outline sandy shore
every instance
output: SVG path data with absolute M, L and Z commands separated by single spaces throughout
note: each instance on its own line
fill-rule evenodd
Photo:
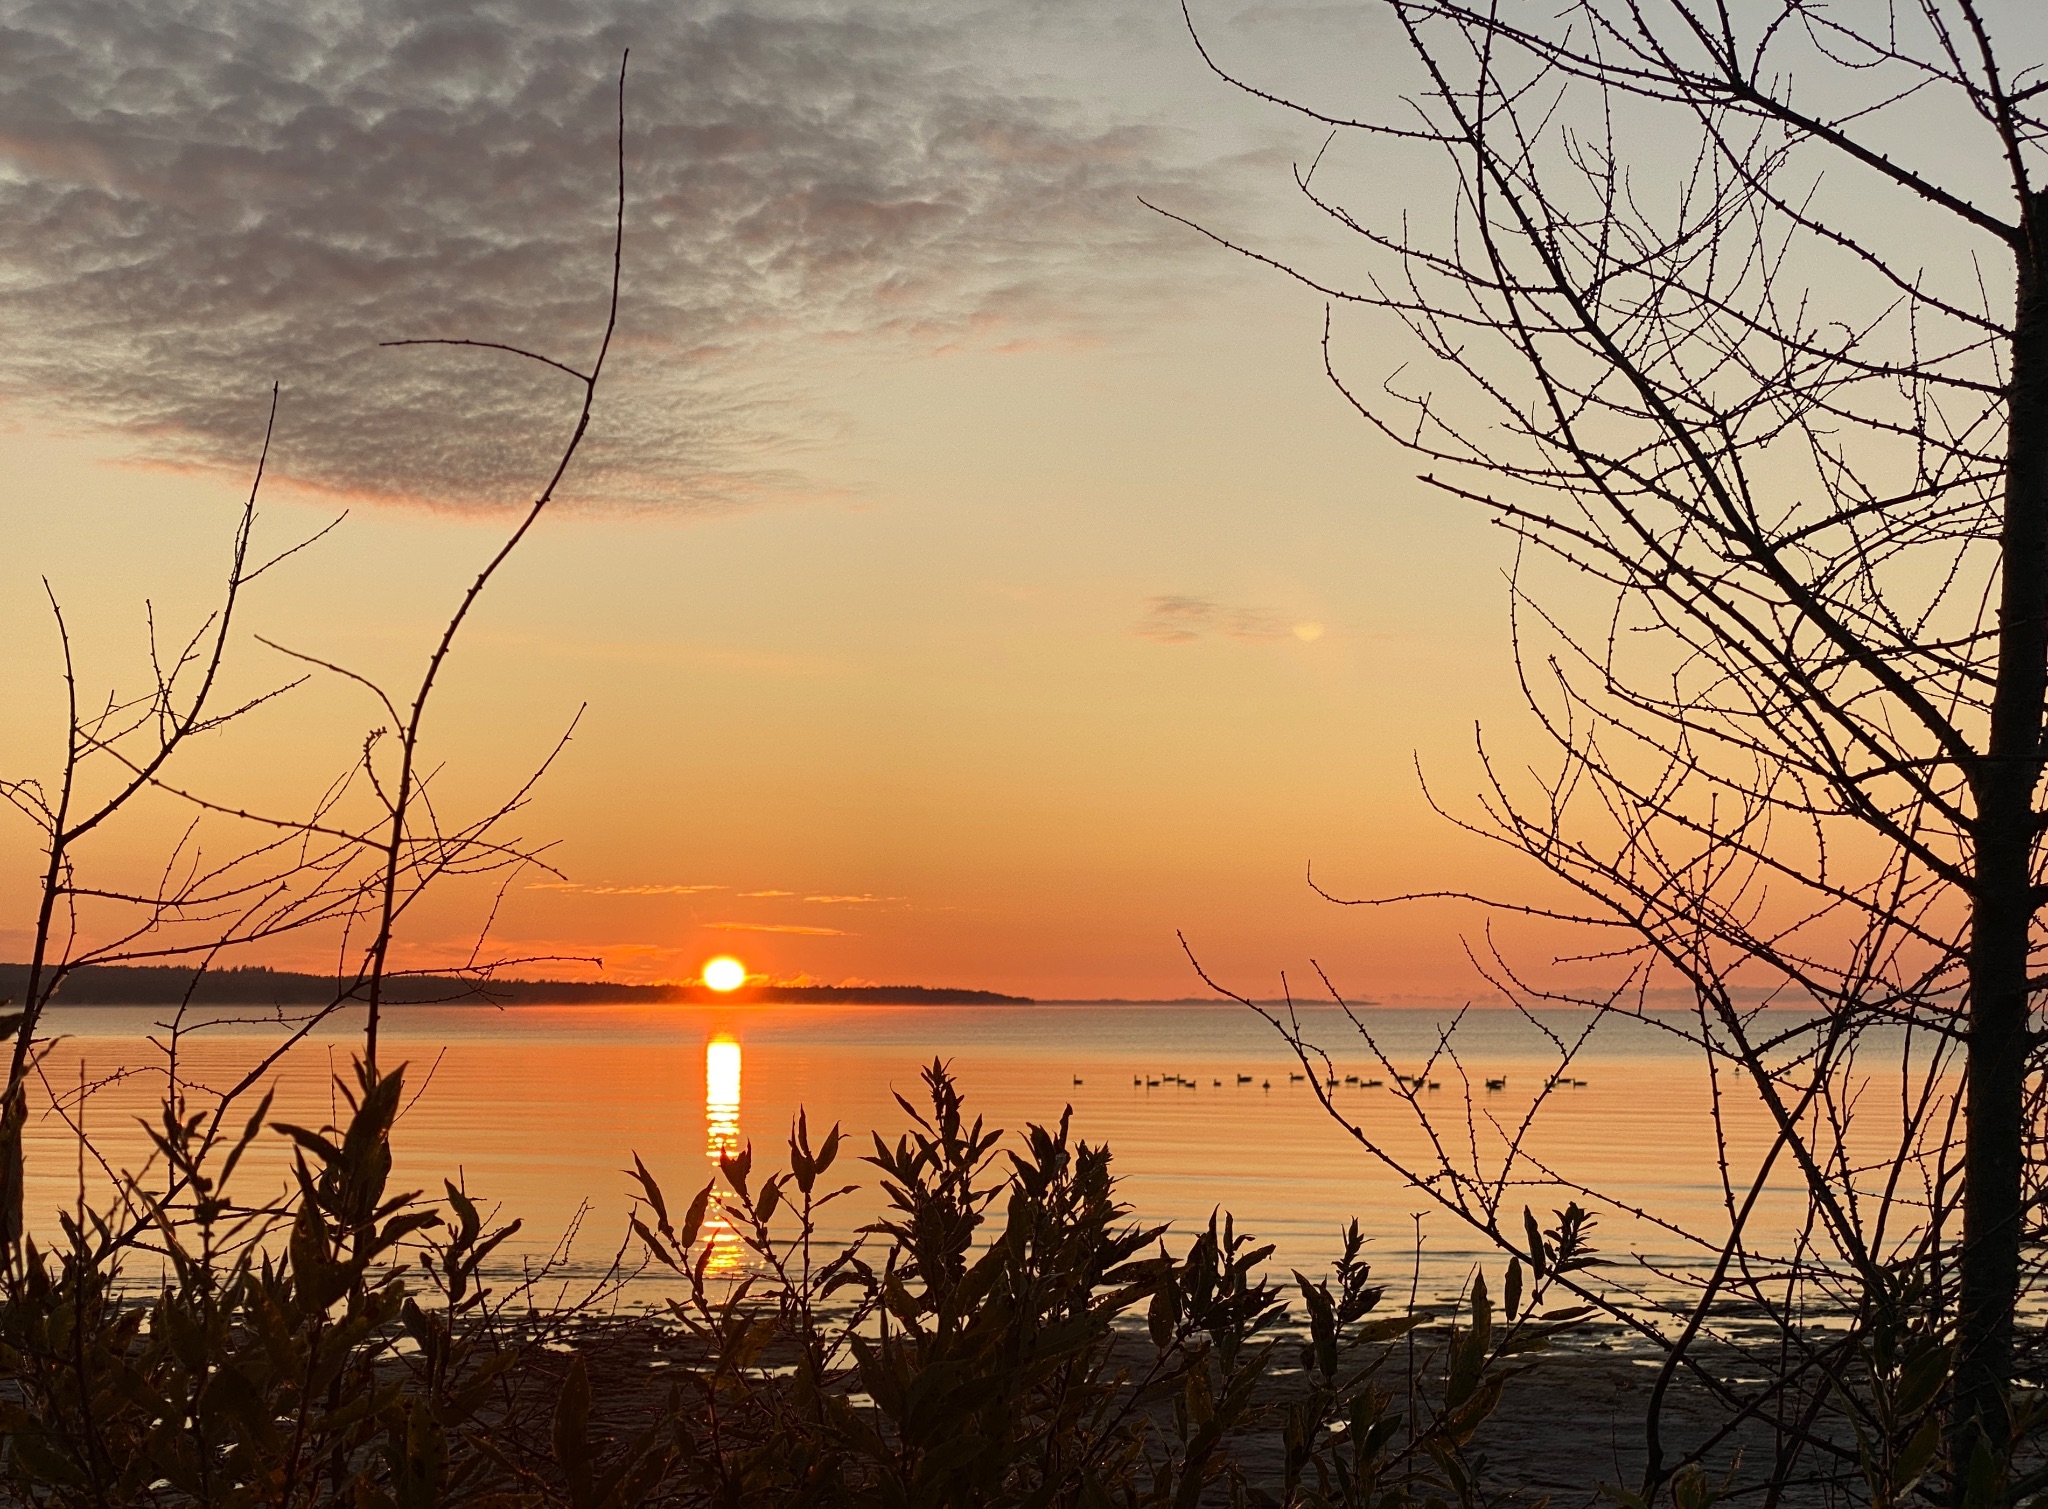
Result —
M 1559 1509 L 1608 1502 L 1601 1489 L 1637 1487 L 1646 1456 L 1644 1420 L 1659 1367 L 1655 1356 L 1615 1340 L 1585 1335 L 1537 1357 L 1530 1371 L 1510 1383 L 1499 1410 L 1481 1429 L 1471 1448 L 1492 1491 L 1530 1502 L 1546 1497 Z M 670 1369 L 687 1361 L 691 1348 L 671 1330 L 650 1321 L 620 1318 L 593 1323 L 577 1332 L 572 1349 L 586 1361 L 601 1423 L 620 1436 L 642 1429 L 668 1396 Z M 1703 1388 L 1680 1380 L 1669 1390 L 1663 1412 L 1664 1457 L 1668 1463 L 1713 1435 L 1725 1416 Z M 1770 1465 L 1770 1436 L 1760 1424 L 1724 1443 L 1705 1459 L 1717 1479 L 1735 1465 L 1737 1484 L 1755 1480 Z M 1277 1444 L 1253 1443 L 1240 1457 L 1255 1482 L 1279 1478 Z M 533 1353 L 531 1380 L 545 1388 L 567 1368 L 569 1349 Z M 1817 1489 L 1789 1492 L 1780 1502 L 1793 1505 L 1820 1501 Z M 1277 1398 L 1288 1391 L 1285 1369 L 1276 1372 L 1266 1393 Z M 1142 1340 L 1132 1337 L 1134 1363 L 1145 1355 Z

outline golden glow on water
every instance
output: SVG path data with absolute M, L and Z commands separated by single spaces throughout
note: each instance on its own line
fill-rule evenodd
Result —
M 739 1041 L 723 1033 L 713 1036 L 705 1047 L 705 1107 L 707 1159 L 715 1166 L 724 1158 L 738 1153 L 743 1145 L 740 1126 L 742 1079 L 742 1053 Z M 737 1232 L 723 1212 L 726 1191 L 720 1188 L 707 1212 L 703 1235 L 712 1247 L 707 1273 L 725 1273 L 740 1267 L 743 1257 Z
M 1073 1106 L 1076 1134 L 1114 1149 L 1121 1194 L 1145 1221 L 1174 1221 L 1179 1244 L 1219 1205 L 1276 1251 L 1275 1270 L 1321 1271 L 1346 1220 L 1360 1217 L 1382 1274 L 1409 1273 L 1419 1201 L 1329 1118 L 1266 1022 L 1239 1008 L 772 1005 L 700 1004 L 398 1008 L 386 1020 L 393 1062 L 409 1062 L 406 1114 L 393 1137 L 399 1187 L 432 1189 L 460 1169 L 470 1189 L 526 1223 L 500 1254 L 508 1272 L 542 1260 L 588 1210 L 590 1252 L 613 1238 L 638 1185 L 618 1171 L 641 1153 L 679 1215 L 708 1178 L 730 1191 L 716 1163 L 747 1144 L 741 1118 L 764 1130 L 753 1185 L 785 1165 L 781 1133 L 803 1108 L 814 1130 L 840 1120 L 854 1140 L 831 1174 L 861 1190 L 829 1210 L 823 1240 L 844 1241 L 886 1209 L 874 1175 L 852 1155 L 871 1129 L 892 1143 L 907 1123 L 895 1094 L 919 1103 L 918 1066 L 938 1055 L 953 1063 L 970 1114 L 1011 1132 Z M 1591 1186 L 1617 1197 L 1601 1207 L 1597 1243 L 1624 1264 L 1633 1253 L 1669 1272 L 1696 1272 L 1717 1253 L 1630 1213 L 1646 1210 L 1712 1238 L 1727 1222 L 1714 1137 L 1716 1100 L 1699 1063 L 1670 1049 L 1668 1032 L 1622 1021 L 1613 1048 L 1585 1056 L 1575 1072 L 1587 1082 L 1553 1096 L 1527 1136 L 1507 1209 L 1528 1203 L 1541 1215 Z M 89 1124 L 113 1167 L 143 1170 L 157 1155 L 146 1135 L 162 1084 L 154 1007 L 60 1007 L 45 1070 L 52 1086 L 120 1068 L 160 1066 L 109 1080 L 91 1099 Z M 1554 1068 L 1538 1030 L 1506 1012 L 1475 1013 L 1468 1050 L 1474 1118 L 1464 1157 L 1492 1158 Z M 1309 1032 L 1338 1051 L 1334 1104 L 1391 1155 L 1425 1162 L 1439 1152 L 1392 1089 L 1345 1082 L 1346 1076 L 1384 1076 L 1338 1012 L 1303 1013 Z M 26 1218 L 39 1239 L 76 1205 L 78 1147 L 67 1123 L 34 1097 L 27 1122 Z M 336 1113 L 330 1074 L 357 1045 L 339 1030 L 292 1055 L 276 1070 L 276 1119 L 318 1127 Z M 194 1085 L 234 1085 L 275 1042 L 276 1030 L 258 1024 L 193 1039 L 180 1055 Z M 1430 1215 L 1419 1263 L 1425 1292 L 1456 1294 L 1475 1262 L 1499 1256 L 1448 1218 Z M 266 1133 L 237 1168 L 233 1187 L 251 1205 L 290 1197 L 290 1145 Z M 1762 1104 L 1724 1090 L 1718 1110 L 1739 1164 L 1754 1168 L 1778 1135 Z M 1386 1008 L 1369 1021 L 1401 1065 L 1422 1064 L 1439 1040 L 1436 1014 Z M 711 1272 L 742 1276 L 750 1267 L 731 1196 L 705 1213 Z M 1755 1219 L 1793 1242 L 1806 1227 L 1795 1167 L 1782 1161 Z M 1462 1082 L 1446 1071 L 1442 1089 L 1422 1101 L 1441 1126 L 1464 1114 Z M 1873 1147 L 1889 1144 L 1897 1128 L 1869 1110 L 1859 1124 Z M 653 1269 L 638 1282 L 652 1295 L 673 1277 Z M 89 1167 L 90 1200 L 116 1197 Z M 1548 1186 L 1532 1158 L 1574 1183 Z

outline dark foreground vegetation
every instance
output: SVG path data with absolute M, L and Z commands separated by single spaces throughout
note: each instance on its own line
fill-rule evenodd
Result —
M 1600 1264 L 1581 1208 L 1524 1217 L 1526 1248 L 1444 1314 L 1386 1298 L 1350 1225 L 1326 1274 L 1268 1274 L 1271 1251 L 1220 1213 L 1179 1249 L 1117 1201 L 1109 1151 L 1073 1139 L 1066 1117 L 1010 1139 L 970 1117 L 947 1067 L 934 1061 L 903 1133 L 854 1159 L 838 1126 L 816 1138 L 800 1114 L 777 1169 L 727 1155 L 711 1182 L 672 1202 L 657 1172 L 633 1157 L 631 1236 L 608 1270 L 564 1302 L 559 1267 L 512 1264 L 503 1249 L 520 1225 L 486 1219 L 483 1198 L 449 1182 L 437 1200 L 389 1185 L 405 1072 L 355 1068 L 341 1124 L 314 1129 L 271 1120 L 267 1097 L 236 1130 L 164 1109 L 149 1177 L 127 1176 L 109 1202 L 58 1216 L 61 1239 L 47 1248 L 24 1236 L 16 1168 L 0 1316 L 0 1492 L 19 1505 L 1046 1506 L 1132 1505 L 1465 1506 L 1544 1499 L 1514 1467 L 1496 1468 L 1486 1429 L 1506 1403 L 1548 1418 L 1547 1488 L 1637 1505 L 1603 1443 L 1630 1433 L 1611 1367 L 1595 1390 L 1558 1391 L 1559 1341 L 1590 1314 L 1571 1294 Z M 1922 1502 L 1949 1491 L 1937 1472 L 1948 1349 L 1924 1334 L 1905 1300 L 1891 1320 L 1836 1316 L 1813 1335 L 1846 1346 L 1822 1397 L 1795 1397 L 1733 1439 L 1702 1414 L 1695 1455 L 1667 1481 L 1671 1503 Z M 844 1246 L 820 1238 L 823 1212 L 852 1192 L 853 1163 L 878 1176 L 886 1211 Z M 2019 1444 L 1979 1458 L 1963 1501 L 1987 1505 L 2024 1499 L 2030 1487 Z M 627 1276 L 667 1275 L 672 1299 L 637 1316 L 616 1305 Z
M 488 1227 L 474 1198 L 450 1183 L 436 1203 L 387 1186 L 404 1073 L 357 1070 L 345 1125 L 317 1130 L 269 1122 L 267 1100 L 232 1137 L 168 1113 L 154 1134 L 163 1178 L 151 1193 L 133 1181 L 110 1207 L 66 1216 L 55 1251 L 19 1241 L 9 1255 L 0 1331 L 6 1487 L 15 1502 L 57 1505 L 718 1505 L 1475 1504 L 1488 1497 L 1468 1446 L 1513 1376 L 1583 1309 L 1545 1309 L 1554 1279 L 1588 1261 L 1575 1210 L 1508 1269 L 1499 1306 L 1476 1276 L 1461 1317 L 1418 1339 L 1418 1315 L 1384 1305 L 1353 1223 L 1329 1276 L 1276 1283 L 1261 1268 L 1270 1252 L 1221 1216 L 1176 1255 L 1116 1201 L 1107 1150 L 1072 1140 L 1064 1117 L 999 1153 L 1001 1134 L 966 1116 L 951 1076 L 935 1062 L 905 1135 L 871 1145 L 889 1210 L 845 1248 L 817 1241 L 818 1214 L 848 1192 L 838 1127 L 815 1140 L 800 1117 L 782 1170 L 756 1170 L 750 1148 L 677 1207 L 637 1157 L 635 1233 L 645 1263 L 670 1269 L 683 1296 L 635 1334 L 670 1364 L 630 1433 L 593 1426 L 606 1412 L 583 1356 L 552 1366 L 569 1339 L 614 1338 L 579 1306 L 541 1312 L 534 1288 L 491 1261 L 517 1226 Z M 244 1201 L 245 1158 L 282 1136 L 293 1147 L 293 1180 L 282 1198 Z M 711 1276 L 714 1258 L 744 1250 L 746 1278 Z M 1306 1333 L 1282 1338 L 1292 1305 Z

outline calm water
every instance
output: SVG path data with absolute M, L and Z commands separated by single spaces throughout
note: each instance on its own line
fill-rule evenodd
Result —
M 704 1181 L 718 1149 L 752 1141 L 758 1167 L 779 1167 L 791 1119 L 804 1106 L 816 1135 L 836 1120 L 858 1139 L 838 1167 L 849 1181 L 875 1172 L 852 1160 L 873 1129 L 893 1138 L 906 1122 L 891 1093 L 919 1098 L 918 1066 L 937 1056 L 950 1060 L 971 1108 L 999 1128 L 1055 1119 L 1071 1104 L 1077 1134 L 1112 1147 L 1126 1198 L 1142 1218 L 1186 1232 L 1219 1204 L 1278 1249 L 1277 1263 L 1319 1270 L 1335 1251 L 1338 1228 L 1354 1215 L 1371 1235 L 1381 1277 L 1407 1279 L 1416 1253 L 1414 1216 L 1430 1204 L 1369 1155 L 1321 1108 L 1271 1026 L 1238 1006 L 1061 1005 L 1025 1007 L 400 1007 L 388 1013 L 386 1061 L 407 1061 L 410 1104 L 395 1137 L 400 1186 L 437 1190 L 444 1175 L 524 1221 L 525 1255 L 550 1249 L 586 1205 L 578 1266 L 601 1267 L 617 1247 L 629 1202 L 629 1158 L 638 1152 L 680 1207 Z M 1724 1226 L 1704 1067 L 1683 1044 L 1649 1026 L 1605 1024 L 1573 1071 L 1585 1083 L 1551 1095 L 1526 1145 L 1552 1174 L 1709 1235 Z M 1478 1012 L 1458 1035 L 1472 1096 L 1448 1066 L 1424 1096 L 1454 1161 L 1489 1167 L 1503 1127 L 1517 1124 L 1555 1062 L 1530 1024 L 1508 1012 Z M 161 1062 L 148 1040 L 158 1009 L 83 1007 L 52 1013 L 49 1030 L 66 1035 L 47 1060 L 48 1082 L 63 1088 Z M 1305 1026 L 1333 1054 L 1337 1109 L 1408 1158 L 1428 1146 L 1410 1108 L 1387 1089 L 1342 1085 L 1342 1076 L 1386 1077 L 1341 1017 L 1305 1012 Z M 137 1120 L 153 1111 L 163 1077 L 142 1071 L 101 1088 L 88 1101 L 89 1130 L 116 1166 L 137 1167 L 149 1154 Z M 30 1125 L 29 1222 L 44 1230 L 76 1199 L 77 1146 L 63 1123 L 40 1106 Z M 331 1071 L 346 1071 L 354 1037 L 340 1033 L 304 1044 L 277 1076 L 277 1116 L 322 1124 L 332 1118 Z M 1482 1246 L 1447 1214 L 1424 1218 L 1420 1281 L 1425 1296 L 1459 1288 Z M 187 1045 L 188 1075 L 216 1087 L 230 1082 L 262 1053 L 268 1028 L 230 1026 Z M 1700 1250 L 1674 1233 L 1610 1207 L 1600 1233 L 1604 1250 L 1679 1266 L 1698 1262 Z M 1437 1012 L 1374 1009 L 1370 1022 L 1399 1069 L 1418 1071 L 1437 1036 Z M 1516 1225 L 1524 1202 L 1546 1213 L 1566 1192 L 1542 1186 L 1511 1192 L 1504 1206 Z M 840 1205 L 837 1229 L 850 1231 L 879 1208 L 871 1188 Z M 1762 1145 L 1762 1115 L 1736 1103 L 1732 1121 L 1738 1147 Z M 245 1197 L 283 1177 L 283 1154 L 251 1164 Z M 1548 1019 L 1562 1032 L 1580 1020 L 1560 1012 Z

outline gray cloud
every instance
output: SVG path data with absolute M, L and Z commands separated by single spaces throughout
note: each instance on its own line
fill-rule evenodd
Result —
M 1184 643 L 1198 638 L 1211 627 L 1218 611 L 1217 604 L 1207 598 L 1185 595 L 1166 595 L 1149 599 L 1147 613 L 1133 630 L 1137 635 L 1163 643 Z
M 1212 634 L 1247 640 L 1275 640 L 1293 637 L 1306 642 L 1322 637 L 1323 625 L 1262 609 L 1224 605 L 1204 596 L 1172 594 L 1148 598 L 1146 615 L 1132 629 L 1137 636 L 1168 644 L 1188 643 Z
M 0 393 L 66 421 L 120 427 L 163 461 L 242 464 L 254 453 L 273 376 L 285 384 L 277 457 L 287 474 L 312 485 L 460 502 L 520 497 L 565 437 L 574 384 L 516 359 L 473 352 L 377 350 L 381 338 L 455 335 L 527 345 L 581 364 L 595 345 L 608 269 L 614 71 L 630 43 L 629 229 L 618 363 L 573 492 L 617 501 L 727 504 L 788 483 L 802 440 L 820 433 L 803 372 L 852 340 L 909 349 L 1091 331 L 1167 280 L 1161 261 L 1195 248 L 1134 203 L 1137 192 L 1192 179 L 1170 168 L 1155 132 L 1002 81 L 1002 8 L 810 4 L 754 8 L 679 0 L 468 0 L 423 6 L 396 0 L 0 0 Z

